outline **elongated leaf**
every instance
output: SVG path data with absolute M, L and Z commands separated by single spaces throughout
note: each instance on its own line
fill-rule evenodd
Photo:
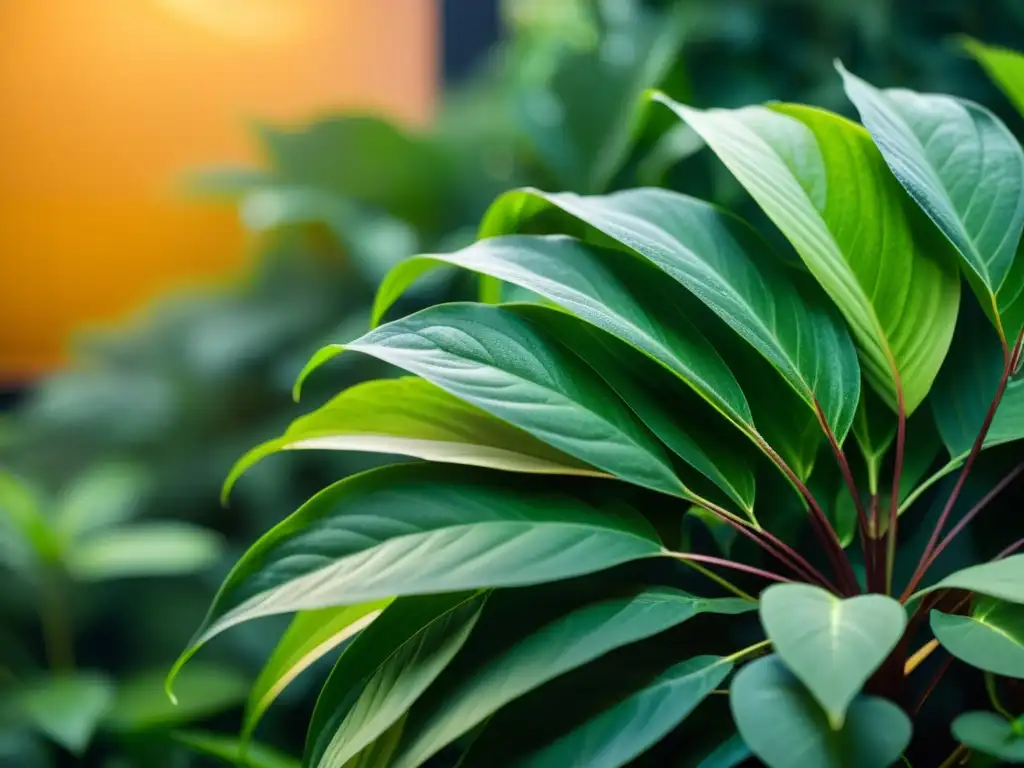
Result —
M 466 403 L 423 379 L 403 377 L 361 383 L 344 391 L 316 411 L 294 421 L 281 437 L 269 441 L 251 450 L 236 463 L 224 485 L 223 494 L 226 498 L 236 480 L 255 463 L 278 451 L 303 449 L 351 450 L 406 455 L 433 461 L 487 467 L 511 471 L 558 474 L 603 475 L 599 471 L 476 407 Z
M 700 656 L 672 666 L 648 685 L 567 734 L 547 747 L 516 763 L 523 768 L 562 768 L 569 765 L 584 765 L 594 768 L 617 768 L 628 763 L 667 734 L 710 694 L 732 669 L 731 663 L 717 656 Z
M 701 111 L 658 97 L 697 131 L 794 246 L 798 254 L 846 318 L 859 349 L 862 368 L 869 382 L 894 411 L 901 390 L 907 413 L 912 413 L 925 397 L 948 349 L 956 319 L 960 285 L 948 243 L 923 217 L 889 171 L 865 129 L 823 110 L 793 105 Z M 923 337 L 920 328 L 930 329 Z
M 85 751 L 99 723 L 112 706 L 114 699 L 114 690 L 110 680 L 98 674 L 85 672 L 66 677 L 55 677 L 38 682 L 26 690 L 21 697 L 21 708 L 35 727 L 73 754 L 80 755 Z
M 607 481 L 536 483 L 526 489 L 503 474 L 432 465 L 400 465 L 367 472 L 331 485 L 259 540 L 229 573 L 197 635 L 177 663 L 167 683 L 201 644 L 233 625 L 258 617 L 300 610 L 362 603 L 394 596 L 540 583 L 598 571 L 623 562 L 657 555 L 664 550 L 652 528 L 630 503 L 637 490 Z
M 955 738 L 961 743 L 970 748 L 1008 763 L 1024 763 L 1024 737 L 1015 731 L 1012 724 L 1003 717 L 993 712 L 976 711 L 962 714 L 953 722 L 952 731 Z
M 881 698 L 860 696 L 850 705 L 844 725 L 837 732 L 831 728 L 826 714 L 777 656 L 773 655 L 755 661 L 742 668 L 733 680 L 730 692 L 730 702 L 734 718 L 741 735 L 754 754 L 771 768 L 876 768 L 893 765 L 910 741 L 912 730 L 910 719 L 893 703 Z
M 75 578 L 86 581 L 97 581 L 130 577 L 186 574 L 205 569 L 215 562 L 220 555 L 222 547 L 221 537 L 213 531 L 180 521 L 152 521 L 135 523 L 93 533 L 77 544 L 67 557 L 67 568 Z
M 218 734 L 189 730 L 172 734 L 175 740 L 202 754 L 210 756 L 227 763 L 248 768 L 300 768 L 298 760 L 262 744 L 248 744 L 237 738 Z
M 530 189 L 507 193 L 491 206 L 483 225 L 483 234 L 491 235 L 517 231 L 550 209 L 558 209 L 635 252 L 686 288 L 775 366 L 784 379 L 812 410 L 817 400 L 831 429 L 843 440 L 850 426 L 861 382 L 853 344 L 836 311 L 818 291 L 800 291 L 765 242 L 744 221 L 705 202 L 667 190 L 638 188 L 605 196 L 580 196 L 569 193 L 551 194 Z M 514 275 L 494 275 L 515 283 Z
M 318 698 L 308 731 L 303 764 L 307 766 L 318 765 L 371 678 L 407 645 L 415 642 L 436 623 L 444 623 L 450 614 L 475 601 L 476 594 L 471 591 L 443 594 L 398 598 L 342 652 Z M 395 731 L 400 735 L 404 718 L 374 743 L 383 750 L 383 742 L 396 738 Z M 360 759 L 369 758 L 370 749 L 362 752 Z
M 723 742 L 697 764 L 695 768 L 734 768 L 752 757 L 750 749 L 739 735 L 735 734 Z
M 243 725 L 243 737 L 251 735 L 265 712 L 287 686 L 309 666 L 369 625 L 392 602 L 389 598 L 359 604 L 301 612 L 297 614 L 278 643 L 253 686 L 248 699 Z
M 512 236 L 482 240 L 454 254 L 431 255 L 404 261 L 391 272 L 380 288 L 374 310 L 375 319 L 418 277 L 434 266 L 451 265 L 473 270 L 530 290 L 637 348 L 680 377 L 735 423 L 749 425 L 752 417 L 739 384 L 705 336 L 688 319 L 673 285 L 666 286 L 660 272 L 627 253 L 588 245 L 563 236 L 538 237 Z M 660 298 L 654 303 L 650 299 L 654 294 Z
M 990 111 L 975 103 L 945 95 L 921 94 L 901 89 L 879 90 L 850 73 L 837 63 L 848 95 L 896 178 L 960 253 L 979 300 L 1003 337 L 1015 338 L 1019 328 L 1006 326 L 1003 312 L 1015 302 L 1020 288 L 1011 279 L 1008 294 L 1004 290 L 1024 225 L 1024 152 L 1006 126 Z
M 990 598 L 982 598 L 977 602 L 969 616 L 951 615 L 932 610 L 930 617 L 931 628 L 937 639 L 951 654 L 973 666 L 1002 676 L 1024 678 L 1024 606 L 1008 603 Z
M 620 646 L 635 642 L 677 625 L 702 612 L 739 613 L 750 609 L 749 603 L 736 599 L 706 600 L 673 590 L 653 588 L 633 596 L 602 601 L 574 611 L 536 632 L 469 674 L 441 679 L 412 711 L 406 725 L 402 744 L 392 763 L 392 768 L 415 768 L 509 702 L 548 681 L 585 664 Z
M 345 349 L 363 352 L 423 377 L 450 393 L 530 433 L 546 443 L 608 473 L 642 486 L 678 495 L 684 493 L 661 446 L 599 376 L 570 351 L 571 341 L 549 338 L 533 324 L 505 308 L 471 304 L 448 304 L 431 308 L 377 328 L 353 343 L 325 348 L 308 364 L 299 381 L 323 361 Z
M 965 40 L 964 47 L 983 67 L 992 79 L 1004 92 L 1020 113 L 1024 116 L 1024 55 L 1016 51 L 990 45 L 969 38 Z
M 415 702 L 444 669 L 462 647 L 476 623 L 486 599 L 485 594 L 471 599 L 432 623 L 422 632 L 405 643 L 380 666 L 369 679 L 344 720 L 336 731 L 317 764 L 323 768 L 344 765 L 402 719 Z
M 973 566 L 954 572 L 937 583 L 916 593 L 911 597 L 912 601 L 929 593 L 941 589 L 960 589 L 1005 600 L 1011 603 L 1024 604 L 1024 553 Z
M 843 726 L 847 709 L 872 673 L 879 667 L 902 636 L 907 620 L 905 611 L 896 600 L 882 595 L 863 595 L 843 600 L 818 587 L 804 584 L 777 584 L 764 591 L 760 599 L 761 621 L 779 657 L 825 709 L 833 729 L 838 730 Z
M 55 516 L 55 525 L 65 537 L 75 538 L 102 528 L 125 522 L 138 512 L 140 497 L 146 485 L 146 477 L 140 469 L 131 465 L 111 463 L 98 466 L 78 477 L 64 493 Z

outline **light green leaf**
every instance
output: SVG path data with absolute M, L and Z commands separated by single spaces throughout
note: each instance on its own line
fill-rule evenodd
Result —
M 521 230 L 533 219 L 556 208 L 644 258 L 688 290 L 769 361 L 812 411 L 816 400 L 820 404 L 826 420 L 842 442 L 850 426 L 861 381 L 854 348 L 838 314 L 819 291 L 800 290 L 767 244 L 742 220 L 707 203 L 678 193 L 657 189 L 635 189 L 604 196 L 579 196 L 571 193 L 550 194 L 528 189 L 508 193 L 491 206 L 481 230 L 485 236 Z M 513 283 L 515 275 L 497 275 Z
M 570 765 L 585 765 L 589 768 L 618 768 L 628 763 L 662 738 L 692 712 L 694 708 L 710 694 L 733 668 L 731 663 L 717 656 L 699 656 L 672 666 L 640 690 L 624 699 L 541 750 L 516 763 L 520 768 L 563 768 Z
M 154 521 L 137 523 L 99 531 L 88 536 L 77 544 L 67 555 L 67 567 L 73 578 L 85 581 L 97 581 L 129 577 L 175 575 L 191 573 L 205 569 L 215 562 L 221 554 L 222 538 L 213 531 L 180 521 Z
M 426 380 L 412 377 L 363 382 L 342 392 L 319 409 L 294 421 L 281 437 L 269 441 L 251 450 L 236 463 L 225 482 L 222 496 L 226 498 L 238 477 L 263 458 L 279 451 L 306 449 L 351 450 L 411 456 L 427 460 L 531 473 L 599 475 L 603 473 L 556 449 L 527 433 L 448 393 Z
M 741 735 L 754 754 L 771 768 L 878 768 L 892 765 L 910 742 L 912 728 L 910 719 L 893 703 L 881 698 L 860 696 L 850 705 L 844 725 L 839 731 L 832 730 L 825 713 L 796 678 L 775 654 L 749 663 L 740 670 L 733 680 L 730 691 L 730 702 L 734 719 Z
M 988 45 L 976 40 L 965 38 L 964 47 L 982 66 L 994 82 L 999 86 L 1021 114 L 1024 115 L 1024 56 L 1019 52 L 996 46 Z
M 248 768 L 299 768 L 300 764 L 298 760 L 262 744 L 245 743 L 237 738 L 199 731 L 183 731 L 172 734 L 175 740 L 202 754 L 210 756 L 227 763 Z
M 0 561 L 26 573 L 30 572 L 36 562 L 51 563 L 59 559 L 63 548 L 62 543 L 45 515 L 41 494 L 24 480 L 0 468 L 0 542 Z
M 265 712 L 287 686 L 308 667 L 374 621 L 391 602 L 389 598 L 359 604 L 306 611 L 297 614 L 281 638 L 250 691 L 243 724 L 243 739 L 251 735 Z
M 171 703 L 164 690 L 165 666 L 141 673 L 119 685 L 114 705 L 105 720 L 104 725 L 117 731 L 134 732 L 179 725 L 209 717 L 241 704 L 246 698 L 252 680 L 235 669 L 202 662 L 197 662 L 181 672 L 176 681 L 176 703 Z
M 864 128 L 820 109 L 793 105 L 701 111 L 658 97 L 697 131 L 794 246 L 798 254 L 846 318 L 859 348 L 861 364 L 868 381 L 894 411 L 901 389 L 907 413 L 912 413 L 926 396 L 948 348 L 956 320 L 960 286 L 949 244 L 927 221 L 892 176 Z M 930 329 L 924 337 L 919 329 Z
M 383 282 L 375 304 L 375 320 L 416 279 L 434 266 L 452 265 L 472 270 L 527 289 L 637 348 L 675 374 L 737 424 L 750 425 L 752 416 L 740 386 L 706 337 L 687 319 L 679 293 L 672 284 L 666 285 L 662 273 L 627 253 L 593 246 L 562 236 L 512 236 L 484 239 L 456 253 L 417 257 L 400 263 Z M 651 295 L 659 295 L 659 302 L 650 302 Z
M 300 380 L 323 361 L 345 349 L 362 352 L 421 376 L 444 390 L 528 432 L 544 442 L 591 465 L 630 482 L 679 496 L 684 493 L 661 446 L 595 371 L 573 354 L 570 340 L 551 339 L 530 322 L 506 308 L 473 304 L 439 305 L 377 328 L 351 344 L 329 346 L 312 358 Z
M 445 614 L 398 648 L 367 680 L 361 693 L 336 731 L 316 764 L 322 768 L 344 765 L 400 721 L 460 650 L 475 626 L 488 595 L 484 594 L 472 598 Z
M 959 589 L 993 597 L 1017 604 L 1024 604 L 1024 554 L 1019 554 L 1001 559 L 973 566 L 954 572 L 937 583 L 914 594 L 907 603 L 912 602 L 928 593 L 941 589 Z
M 73 539 L 97 530 L 124 522 L 129 519 L 137 512 L 140 505 L 140 497 L 146 485 L 146 476 L 136 467 L 124 464 L 101 464 L 76 479 L 65 492 L 56 512 L 55 526 L 63 536 Z
M 106 677 L 96 673 L 83 672 L 68 676 L 55 676 L 35 683 L 21 694 L 21 709 L 38 730 L 73 754 L 80 756 L 87 748 L 98 725 L 114 702 L 114 690 L 112 684 Z
M 870 390 L 865 389 L 861 392 L 861 396 L 853 425 L 854 435 L 865 461 L 868 475 L 869 494 L 879 493 L 878 480 L 885 455 L 896 436 L 896 423 L 891 414 Z
M 1015 732 L 1011 723 L 1004 718 L 992 712 L 976 711 L 962 714 L 952 723 L 952 731 L 954 738 L 965 746 L 996 758 L 1007 763 L 1024 763 L 1024 735 Z
M 843 600 L 818 587 L 804 584 L 778 584 L 767 588 L 760 596 L 760 618 L 777 654 L 795 676 L 804 684 L 825 710 L 833 729 L 839 730 L 843 725 L 847 709 L 872 673 L 881 665 L 902 636 L 907 620 L 905 611 L 895 599 L 881 595 L 863 595 Z
M 930 622 L 933 633 L 946 650 L 961 660 L 977 668 L 1007 677 L 1024 678 L 1024 606 L 984 597 L 976 602 L 969 616 L 953 615 L 932 611 L 930 615 Z
M 560 675 L 580 667 L 618 647 L 641 640 L 677 625 L 702 612 L 733 614 L 750 610 L 750 604 L 737 599 L 707 600 L 669 589 L 652 588 L 630 597 L 610 599 L 580 608 L 551 623 L 465 674 L 444 676 L 410 712 L 400 749 L 390 768 L 415 768 L 508 703 Z
M 196 636 L 176 663 L 167 684 L 201 644 L 232 626 L 254 618 L 300 610 L 355 604 L 396 596 L 543 583 L 602 570 L 623 562 L 654 556 L 665 551 L 652 528 L 630 503 L 640 491 L 611 481 L 538 481 L 525 488 L 508 475 L 448 466 L 423 464 L 386 467 L 348 478 L 325 489 L 257 542 L 228 575 Z
M 990 111 L 975 103 L 945 95 L 921 94 L 901 89 L 879 90 L 850 73 L 837 63 L 848 95 L 896 178 L 960 253 L 977 297 L 1003 338 L 1015 339 L 1019 328 L 1007 327 L 1002 312 L 1016 300 L 1020 288 L 1011 279 L 1008 294 L 1004 290 L 1024 225 L 1024 152 L 1006 126 Z

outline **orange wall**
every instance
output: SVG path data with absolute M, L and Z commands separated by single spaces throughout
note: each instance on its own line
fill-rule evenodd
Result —
M 232 209 L 186 202 L 174 189 L 183 171 L 210 163 L 253 161 L 255 150 L 243 127 L 247 117 L 296 122 L 338 107 L 383 112 L 417 123 L 429 118 L 436 81 L 434 0 L 0 0 L 0 382 L 30 376 L 62 362 L 69 331 L 83 323 L 119 317 L 159 291 L 238 268 L 243 257 L 243 234 Z

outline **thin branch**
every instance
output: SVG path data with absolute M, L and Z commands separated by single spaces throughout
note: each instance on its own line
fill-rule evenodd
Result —
M 914 716 L 918 714 L 927 700 L 934 691 L 950 666 L 953 660 L 952 656 L 948 655 L 915 705 L 913 711 Z
M 757 599 L 747 593 L 731 582 L 710 570 L 691 560 L 681 560 L 684 564 L 718 584 L 727 591 L 748 602 L 756 603 Z
M 999 560 L 1009 556 L 1024 546 L 1024 538 L 1018 540 L 1003 550 L 995 556 L 994 560 Z
M 783 583 L 793 583 L 793 580 L 772 572 L 752 566 L 713 556 L 693 553 L 683 553 L 668 551 L 666 555 L 682 561 L 692 561 L 736 570 L 752 574 L 771 581 Z
M 977 457 L 980 453 L 992 422 L 1001 400 L 1011 374 L 1017 362 L 1024 336 L 1023 329 L 1012 350 L 1004 361 L 1003 371 L 994 397 L 989 407 L 979 432 L 966 459 L 956 484 L 944 507 L 912 577 L 901 597 L 901 601 L 905 601 L 913 593 L 923 576 L 947 520 L 956 502 Z
M 898 387 L 897 392 L 898 417 L 897 438 L 892 490 L 890 504 L 889 524 L 886 536 L 885 581 L 885 594 L 892 594 L 892 581 L 895 562 L 898 526 L 899 493 L 902 468 L 904 459 L 906 424 L 906 413 L 902 389 Z

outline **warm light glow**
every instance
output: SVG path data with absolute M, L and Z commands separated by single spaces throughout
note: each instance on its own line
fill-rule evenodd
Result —
M 281 39 L 302 35 L 308 29 L 312 19 L 311 7 L 315 5 L 303 0 L 157 0 L 155 1 L 179 18 L 213 33 L 229 37 L 264 40 Z

